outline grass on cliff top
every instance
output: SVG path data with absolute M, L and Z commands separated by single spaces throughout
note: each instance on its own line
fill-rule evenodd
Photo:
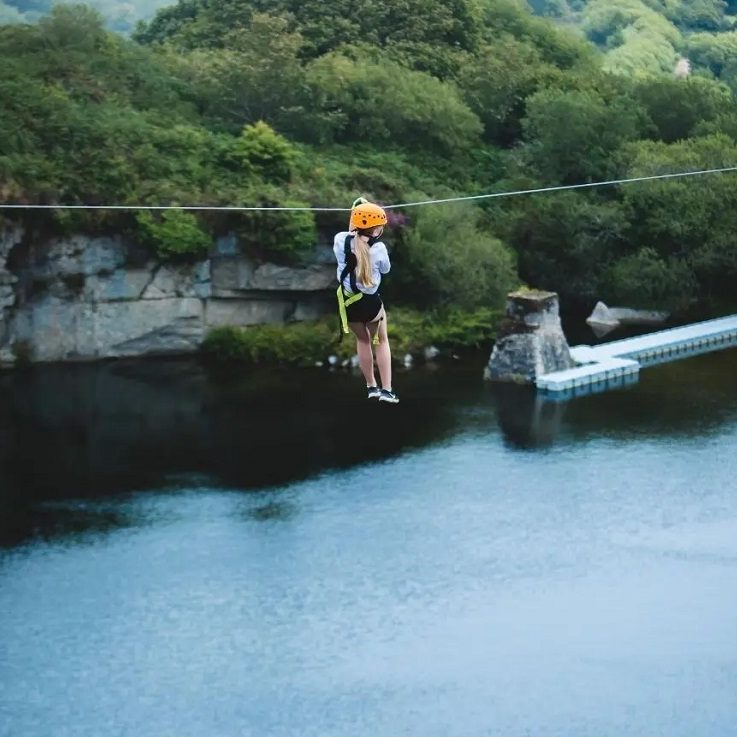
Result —
M 516 297 L 530 299 L 539 299 L 553 296 L 557 296 L 555 292 L 524 286 L 523 286 L 510 293 L 509 292 L 508 297 L 512 298 Z
M 312 366 L 334 354 L 340 361 L 355 355 L 355 340 L 351 334 L 339 340 L 339 325 L 337 316 L 308 322 L 299 322 L 282 325 L 263 325 L 248 327 L 221 327 L 211 330 L 202 346 L 204 354 L 218 361 L 243 363 L 255 365 L 287 365 Z M 468 312 L 456 310 L 427 312 L 398 308 L 391 311 L 388 324 L 390 343 L 394 359 L 400 360 L 408 353 L 420 358 L 425 347 L 436 346 L 442 353 L 473 352 L 490 348 L 502 316 L 501 312 L 483 308 Z

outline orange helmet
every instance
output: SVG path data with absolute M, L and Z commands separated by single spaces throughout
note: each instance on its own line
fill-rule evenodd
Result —
M 351 212 L 349 228 L 352 230 L 357 229 L 367 229 L 387 225 L 387 219 L 385 211 L 379 206 L 373 203 L 362 201 L 357 201 Z

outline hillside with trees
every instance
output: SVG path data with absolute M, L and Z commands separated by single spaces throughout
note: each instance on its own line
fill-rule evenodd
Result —
M 534 3 L 538 16 L 516 0 L 376 0 L 360 15 L 344 0 L 186 0 L 160 10 L 129 38 L 106 29 L 104 16 L 87 6 L 57 6 L 34 22 L 0 25 L 0 55 L 5 73 L 0 81 L 0 196 L 4 202 L 119 204 L 289 205 L 346 207 L 360 193 L 386 204 L 737 165 L 737 108 L 730 82 L 733 66 L 728 3 L 703 3 L 720 11 L 718 29 L 706 26 L 708 13 L 686 15 L 683 2 L 559 3 Z M 419 306 L 499 306 L 504 292 L 521 281 L 558 291 L 566 301 L 586 306 L 598 299 L 635 306 L 718 311 L 733 305 L 737 261 L 732 202 L 737 199 L 737 176 L 728 174 L 490 200 L 474 205 L 436 205 L 392 211 L 395 272 L 389 286 L 396 301 Z M 291 264 L 310 257 L 315 241 L 342 227 L 345 217 L 331 213 L 88 213 L 22 214 L 35 229 L 127 232 L 166 258 L 184 259 L 202 253 L 217 235 L 234 231 L 246 252 Z M 674 53 L 651 65 L 624 63 L 650 51 L 668 38 Z M 692 73 L 680 78 L 671 73 L 679 54 L 693 59 Z
M 723 80 L 734 90 L 737 83 L 736 68 L 737 33 L 735 29 L 737 2 L 721 0 L 580 0 L 540 0 L 532 3 L 540 13 L 555 17 L 567 24 L 578 29 L 604 52 L 603 69 L 617 73 L 641 75 L 672 72 L 680 59 L 688 59 L 694 73 Z

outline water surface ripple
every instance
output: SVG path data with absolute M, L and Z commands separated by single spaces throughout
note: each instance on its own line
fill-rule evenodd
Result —
M 366 406 L 355 377 L 339 374 L 217 372 L 186 362 L 119 363 L 90 367 L 53 367 L 0 377 L 0 683 L 0 735 L 11 737 L 419 736 L 424 737 L 733 737 L 737 699 L 737 350 L 647 369 L 634 387 L 560 404 L 542 402 L 533 392 L 485 386 L 476 367 L 416 371 L 398 377 L 403 402 L 397 407 Z

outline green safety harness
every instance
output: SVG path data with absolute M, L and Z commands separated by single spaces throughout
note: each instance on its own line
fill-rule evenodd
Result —
M 346 308 L 359 300 L 365 295 L 357 288 L 355 270 L 357 266 L 357 259 L 351 248 L 351 244 L 353 236 L 349 234 L 345 237 L 344 246 L 345 266 L 341 274 L 337 291 L 338 308 L 342 330 L 340 334 L 340 339 L 349 332 Z M 353 294 L 345 294 L 343 286 L 346 276 L 350 276 L 350 283 Z M 375 346 L 379 342 L 378 329 L 372 341 Z

